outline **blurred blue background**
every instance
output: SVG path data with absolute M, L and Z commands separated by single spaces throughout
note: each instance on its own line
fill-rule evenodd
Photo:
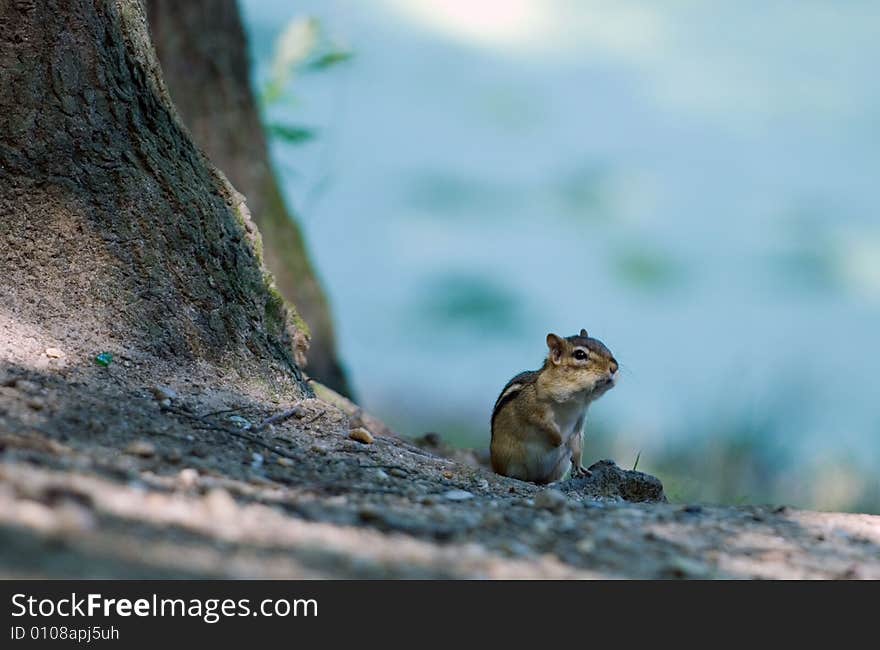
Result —
M 779 502 L 808 507 L 880 512 L 880 357 L 880 224 L 877 213 L 877 180 L 880 169 L 880 90 L 875 69 L 880 51 L 880 6 L 862 2 L 605 2 L 550 0 L 443 0 L 319 1 L 243 0 L 256 81 L 271 135 L 273 156 L 289 204 L 298 215 L 335 314 L 340 351 L 362 404 L 407 435 L 436 430 L 459 445 L 487 446 L 491 405 L 512 374 L 541 365 L 547 331 L 568 335 L 584 327 L 613 350 L 622 367 L 622 381 L 589 412 L 585 460 L 614 459 L 659 474 L 672 498 L 733 503 Z

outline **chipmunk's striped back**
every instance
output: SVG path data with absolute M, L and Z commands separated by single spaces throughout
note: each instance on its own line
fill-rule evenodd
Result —
M 535 382 L 539 374 L 539 371 L 525 371 L 516 375 L 505 385 L 495 403 L 492 414 L 491 421 L 492 430 L 494 435 L 494 424 L 496 416 L 503 406 L 515 398 L 524 387 Z

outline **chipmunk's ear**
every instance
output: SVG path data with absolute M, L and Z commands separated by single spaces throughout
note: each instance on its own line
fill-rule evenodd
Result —
M 547 335 L 546 342 L 550 351 L 549 358 L 554 365 L 559 365 L 561 362 L 565 348 L 565 343 L 563 339 L 554 333 L 550 333 Z
M 588 338 L 589 336 L 586 330 L 581 328 L 579 336 L 583 338 Z

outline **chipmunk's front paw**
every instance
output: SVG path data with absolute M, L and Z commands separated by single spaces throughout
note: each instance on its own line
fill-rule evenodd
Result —
M 570 474 L 570 478 L 586 478 L 592 476 L 592 472 L 582 466 L 578 465 L 579 466 L 572 466 Z

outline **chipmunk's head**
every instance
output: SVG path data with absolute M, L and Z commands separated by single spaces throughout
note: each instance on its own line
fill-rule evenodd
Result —
M 582 329 L 579 334 L 563 338 L 553 333 L 548 334 L 546 340 L 549 350 L 545 368 L 552 375 L 556 393 L 560 395 L 582 393 L 590 400 L 596 399 L 613 387 L 617 378 L 618 364 L 610 350 L 600 341 L 589 336 L 586 330 Z

